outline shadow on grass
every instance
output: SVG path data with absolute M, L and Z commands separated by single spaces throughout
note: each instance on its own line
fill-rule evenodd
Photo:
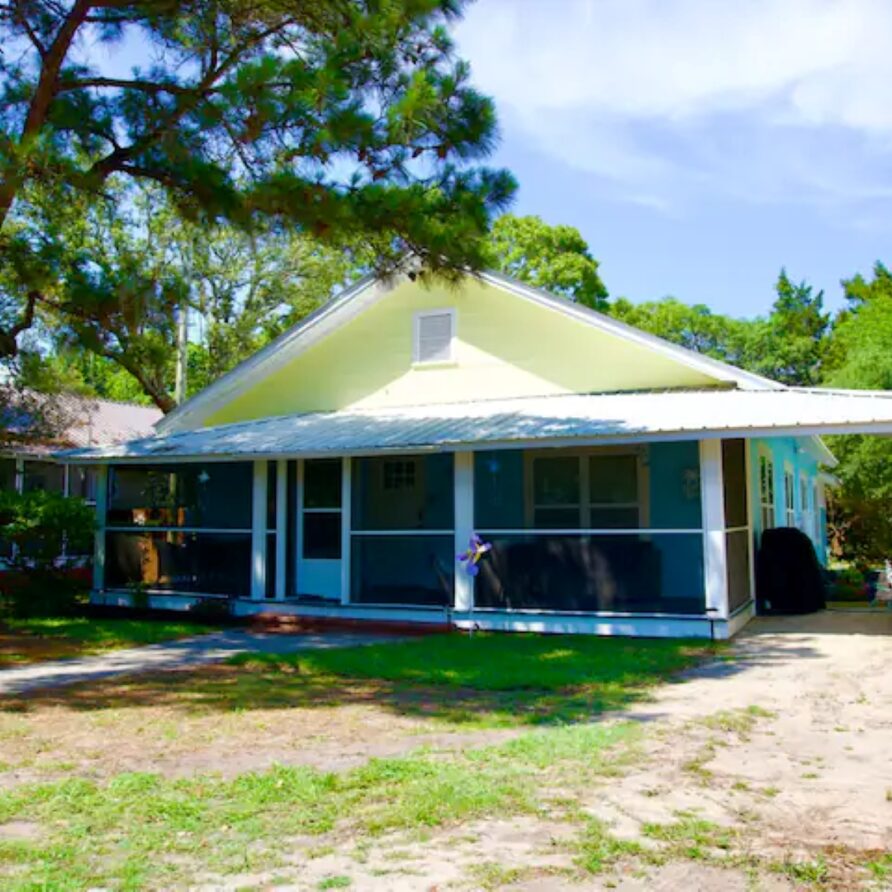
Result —
M 769 643 L 738 661 L 725 646 L 699 641 L 610 639 L 561 636 L 450 635 L 362 647 L 300 652 L 287 655 L 246 654 L 223 665 L 92 682 L 0 700 L 0 711 L 23 712 L 49 705 L 80 711 L 164 706 L 190 715 L 284 709 L 314 709 L 353 705 L 374 705 L 399 715 L 440 720 L 457 726 L 502 727 L 577 723 L 642 702 L 657 684 L 684 680 L 686 670 L 720 677 L 743 671 L 751 664 L 811 656 L 809 647 Z
M 180 620 L 132 619 L 117 618 L 106 619 L 83 616 L 59 616 L 32 618 L 6 618 L 0 621 L 0 668 L 57 659 L 93 654 L 126 647 L 149 645 L 212 632 L 219 628 L 213 625 Z

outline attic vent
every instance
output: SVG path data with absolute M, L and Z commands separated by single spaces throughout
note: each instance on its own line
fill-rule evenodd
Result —
M 452 359 L 452 343 L 454 335 L 454 310 L 444 310 L 418 314 L 415 318 L 415 329 L 414 362 L 419 363 L 447 362 Z

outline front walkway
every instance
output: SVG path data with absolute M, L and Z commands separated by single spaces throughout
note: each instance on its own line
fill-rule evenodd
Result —
M 0 696 L 23 694 L 33 690 L 95 680 L 115 676 L 161 670 L 175 670 L 224 661 L 234 655 L 247 652 L 288 653 L 304 650 L 364 645 L 397 639 L 379 634 L 344 632 L 305 633 L 292 635 L 268 634 L 238 630 L 225 631 L 141 647 L 122 649 L 99 655 L 64 659 L 3 670 L 0 674 Z

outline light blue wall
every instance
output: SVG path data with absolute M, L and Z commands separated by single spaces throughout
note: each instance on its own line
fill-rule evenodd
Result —
M 686 596 L 703 592 L 703 557 L 701 527 L 701 499 L 699 485 L 699 445 L 696 441 L 655 443 L 648 446 L 646 456 L 649 478 L 649 526 L 654 529 L 693 529 L 695 533 L 655 537 L 654 542 L 660 551 L 660 570 L 663 592 Z
M 650 526 L 654 528 L 685 529 L 699 529 L 701 525 L 701 502 L 699 488 L 696 483 L 699 478 L 699 446 L 696 441 L 655 443 L 648 447 L 647 458 L 649 473 L 650 505 Z
M 806 531 L 814 543 L 819 560 L 825 565 L 827 557 L 826 514 L 815 500 L 821 486 L 816 486 L 820 467 L 813 438 L 778 437 L 752 440 L 750 452 L 750 496 L 757 543 L 762 531 L 759 486 L 759 455 L 768 452 L 772 458 L 774 475 L 774 506 L 775 526 L 787 526 L 784 484 L 784 466 L 791 467 L 794 475 L 794 504 L 797 525 L 801 525 L 804 507 L 801 503 L 800 476 L 804 471 L 808 480 L 808 504 L 805 508 L 820 519 L 819 530 L 817 534 L 810 523 Z

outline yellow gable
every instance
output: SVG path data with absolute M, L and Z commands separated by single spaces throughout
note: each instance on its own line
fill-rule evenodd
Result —
M 658 388 L 717 386 L 719 379 L 645 343 L 637 343 L 612 331 L 604 330 L 556 306 L 527 299 L 497 285 L 469 279 L 460 287 L 425 286 L 406 280 L 371 305 L 245 389 L 237 389 L 233 398 L 200 421 L 206 426 L 278 415 L 359 407 L 384 407 L 456 402 L 463 400 Z M 416 318 L 418 313 L 448 309 L 454 311 L 454 338 L 451 360 L 436 364 L 418 364 L 413 361 Z

